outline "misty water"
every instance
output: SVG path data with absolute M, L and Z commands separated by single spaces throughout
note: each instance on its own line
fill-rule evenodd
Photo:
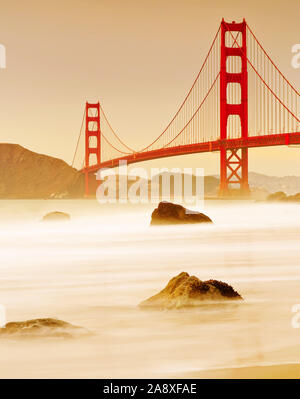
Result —
M 26 339 L 0 338 L 0 377 L 116 378 L 121 377 L 180 377 L 190 372 L 219 368 L 292 363 L 299 362 L 299 347 L 300 329 L 292 328 L 292 306 L 300 302 L 300 204 L 272 204 L 241 201 L 206 201 L 203 211 L 214 220 L 214 225 L 149 227 L 152 205 L 100 205 L 94 200 L 17 201 L 1 201 L 0 214 L 1 255 L 0 266 L 0 303 L 6 307 L 7 322 L 43 317 L 55 317 L 86 328 L 93 332 L 89 336 L 71 339 L 51 338 Z M 205 305 L 196 309 L 169 311 L 141 311 L 137 304 L 162 289 L 171 278 L 184 270 L 204 280 L 217 279 L 230 283 L 243 297 L 245 301 Z M 66 211 L 72 215 L 71 222 L 48 224 L 40 221 L 44 214 L 52 210 Z

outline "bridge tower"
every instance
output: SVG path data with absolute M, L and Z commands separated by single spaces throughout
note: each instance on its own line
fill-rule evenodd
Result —
M 248 83 L 247 60 L 247 50 L 246 23 L 244 19 L 242 23 L 226 23 L 223 18 L 221 25 L 221 46 L 220 69 L 220 137 L 221 141 L 220 160 L 220 181 L 219 196 L 225 196 L 229 194 L 229 185 L 234 184 L 239 184 L 241 193 L 246 194 L 250 193 L 248 181 L 248 148 L 239 148 L 231 150 L 227 148 L 227 129 L 229 116 L 234 115 L 239 116 L 241 127 L 241 135 L 242 141 L 248 137 Z M 228 103 L 227 92 L 227 87 L 229 83 L 239 83 L 241 90 L 241 100 L 240 104 L 232 104 Z M 226 62 L 228 57 L 240 57 L 241 61 L 241 68 L 240 72 L 236 72 L 228 71 L 228 66 L 231 64 Z M 227 35 L 235 38 L 237 33 L 242 36 L 241 45 L 237 45 L 230 47 L 226 46 L 226 31 Z
M 97 160 L 97 164 L 100 164 L 101 158 L 101 141 L 100 118 L 100 103 L 93 104 L 86 102 L 85 117 L 86 126 L 85 133 L 85 196 L 89 196 L 89 176 L 88 169 L 90 165 L 90 157 L 92 154 L 96 154 Z M 92 143 L 91 137 L 96 137 L 95 143 Z

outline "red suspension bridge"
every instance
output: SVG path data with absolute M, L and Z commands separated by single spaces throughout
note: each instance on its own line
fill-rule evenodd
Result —
M 118 167 L 120 161 L 127 161 L 128 164 L 165 157 L 216 151 L 220 151 L 220 186 L 219 193 L 222 197 L 228 194 L 231 185 L 238 185 L 242 193 L 249 193 L 248 176 L 248 148 L 285 145 L 300 144 L 299 93 L 283 75 L 271 59 L 244 19 L 242 23 L 226 23 L 223 18 L 202 66 L 192 86 L 177 112 L 167 126 L 150 144 L 139 150 L 133 149 L 125 143 L 113 129 L 99 103 L 95 104 L 86 103 L 82 124 L 73 160 L 73 165 L 79 153 L 80 141 L 84 138 L 85 150 L 83 164 L 81 170 L 85 175 L 85 191 L 87 196 L 90 191 L 89 182 L 98 169 Z

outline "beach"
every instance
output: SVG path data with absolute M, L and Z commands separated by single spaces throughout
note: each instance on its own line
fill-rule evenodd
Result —
M 212 225 L 173 226 L 150 227 L 150 217 L 155 205 L 100 205 L 94 200 L 7 200 L 1 201 L 0 220 L 1 277 L 0 290 L 0 303 L 5 307 L 7 321 L 19 321 L 42 317 L 54 317 L 88 329 L 92 333 L 85 337 L 66 339 L 44 337 L 26 340 L 14 337 L 0 339 L 1 364 L 0 378 L 269 378 L 299 378 L 299 329 L 293 325 L 293 306 L 299 303 L 300 259 L 299 237 L 300 233 L 299 206 L 295 204 L 274 204 L 245 201 L 206 201 L 202 211 L 214 220 Z M 195 309 L 167 311 L 144 311 L 137 307 L 139 303 L 164 288 L 169 280 L 182 270 L 203 280 L 218 279 L 231 285 L 244 297 L 243 301 L 206 304 Z M 40 221 L 47 212 L 56 210 L 69 213 L 72 220 L 62 223 L 44 223 Z

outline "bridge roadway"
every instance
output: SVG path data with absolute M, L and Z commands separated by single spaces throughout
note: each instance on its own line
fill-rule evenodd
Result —
M 296 132 L 294 133 L 287 133 L 273 134 L 258 136 L 251 136 L 245 139 L 241 138 L 233 139 L 219 140 L 194 144 L 182 145 L 154 150 L 147 151 L 139 153 L 135 153 L 103 162 L 97 165 L 92 165 L 87 168 L 82 168 L 82 172 L 94 173 L 101 168 L 113 168 L 119 166 L 119 161 L 127 161 L 127 164 L 131 164 L 160 158 L 176 156 L 190 154 L 212 152 L 220 151 L 221 147 L 228 149 L 252 148 L 259 147 L 263 147 L 300 144 L 300 132 Z

